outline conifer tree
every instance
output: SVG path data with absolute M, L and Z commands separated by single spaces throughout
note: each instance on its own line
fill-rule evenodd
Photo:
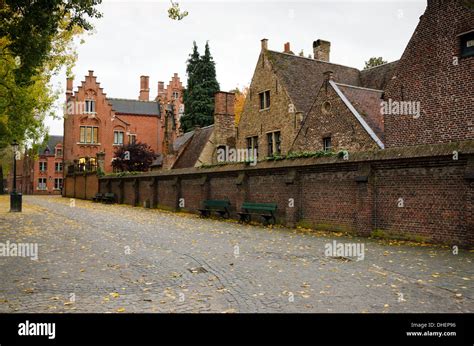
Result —
M 204 55 L 199 56 L 198 49 L 195 41 L 193 44 L 193 52 L 188 60 L 187 69 L 188 79 L 187 87 L 184 94 L 185 114 L 181 119 L 181 124 L 185 132 L 192 130 L 197 126 L 207 126 L 213 124 L 214 98 L 214 94 L 220 89 L 216 77 L 215 63 L 213 59 L 207 42 Z

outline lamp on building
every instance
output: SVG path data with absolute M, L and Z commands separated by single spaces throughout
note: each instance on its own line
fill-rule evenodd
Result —
M 17 193 L 16 188 L 16 180 L 17 176 L 16 169 L 16 162 L 19 148 L 19 144 L 15 139 L 11 145 L 13 150 L 13 182 L 12 191 L 10 195 L 10 212 L 21 212 L 22 210 L 22 195 L 21 193 Z

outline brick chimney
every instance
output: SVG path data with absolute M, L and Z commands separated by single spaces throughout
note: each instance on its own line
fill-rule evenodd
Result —
M 261 40 L 261 49 L 263 50 L 267 50 L 268 48 L 268 39 L 265 38 Z
M 74 78 L 71 77 L 67 78 L 66 87 L 66 95 L 69 96 L 73 94 L 73 79 Z
M 143 76 L 143 74 L 140 78 L 140 89 L 139 100 L 144 101 L 149 101 L 149 76 Z
M 234 93 L 224 92 L 220 91 L 220 92 L 215 93 L 214 98 L 215 105 L 214 116 L 214 134 L 216 142 L 215 145 L 227 145 L 230 143 L 235 143 L 235 121 L 235 114 L 234 109 L 235 95 Z
M 158 95 L 156 96 L 160 97 L 164 97 L 165 96 L 165 92 L 164 83 L 163 81 L 159 81 L 158 84 Z
M 291 52 L 290 47 L 290 43 L 288 42 L 287 41 L 284 45 L 284 53 L 286 53 L 290 54 Z
M 313 42 L 313 47 L 314 59 L 329 62 L 330 60 L 330 45 L 331 45 L 329 41 L 318 39 L 318 40 Z

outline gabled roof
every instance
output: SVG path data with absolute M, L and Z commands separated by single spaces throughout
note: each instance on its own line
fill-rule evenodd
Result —
M 331 80 L 329 82 L 338 95 L 363 127 L 380 148 L 384 149 L 384 145 L 382 141 L 383 135 L 383 116 L 381 113 L 381 98 L 383 91 L 364 88 L 338 83 Z
M 359 85 L 359 76 L 360 72 L 358 69 L 314 59 L 302 57 L 290 54 L 267 50 L 266 53 L 271 63 L 276 74 L 284 85 L 297 110 L 307 114 L 309 111 L 324 80 L 324 72 L 332 70 L 334 78 L 342 83 L 354 85 Z
M 194 167 L 198 161 L 199 158 L 214 129 L 214 124 L 197 130 L 192 131 L 191 138 L 186 141 L 184 149 L 181 152 L 174 164 L 172 168 L 183 168 Z
M 111 98 L 107 98 L 108 102 L 111 104 L 112 108 L 116 113 L 121 114 L 141 115 L 160 116 L 160 106 L 158 102 L 154 101 L 146 101 L 127 99 Z
M 55 148 L 58 143 L 62 144 L 63 142 L 63 136 L 62 136 L 53 135 L 49 136 L 48 142 L 43 146 L 39 148 L 39 155 L 55 155 Z M 45 151 L 49 151 L 49 154 L 45 153 Z
M 391 80 L 394 75 L 398 60 L 393 62 L 388 63 L 364 70 L 360 71 L 360 76 L 361 86 L 368 88 L 375 89 L 384 90 L 389 81 Z

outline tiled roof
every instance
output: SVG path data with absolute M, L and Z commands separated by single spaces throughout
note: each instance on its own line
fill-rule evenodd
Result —
M 313 102 L 325 78 L 324 72 L 332 70 L 334 79 L 339 82 L 354 85 L 359 85 L 359 77 L 360 71 L 355 68 L 348 67 L 309 58 L 302 57 L 290 54 L 267 50 L 268 57 L 271 62 L 275 72 L 285 87 L 295 105 L 297 111 L 301 111 L 306 115 L 310 109 Z
M 55 148 L 58 143 L 61 143 L 62 145 L 63 140 L 63 136 L 62 136 L 53 135 L 49 136 L 48 142 L 44 146 L 40 147 L 39 151 L 39 155 L 55 155 Z M 46 149 L 47 150 L 49 150 L 49 154 L 45 154 Z
M 370 128 L 383 143 L 384 122 L 381 110 L 382 95 L 383 91 L 358 87 L 339 83 L 335 83 L 339 89 L 356 110 Z
M 399 61 L 393 61 L 395 62 L 388 63 L 365 70 L 360 71 L 360 78 L 361 86 L 368 88 L 380 90 L 384 90 L 387 84 L 392 78 L 395 72 L 395 69 Z
M 190 140 L 188 140 L 186 145 L 174 164 L 172 168 L 183 168 L 194 167 L 198 160 L 214 129 L 214 125 L 211 125 L 194 131 Z
M 195 130 L 184 133 L 184 134 L 178 137 L 177 137 L 173 143 L 173 150 L 178 153 L 182 148 L 188 141 L 190 139 L 191 139 L 194 133 L 194 131 Z
M 152 101 L 145 101 L 128 99 L 106 98 L 111 105 L 113 110 L 117 113 L 123 114 L 142 115 L 160 116 L 160 106 L 158 102 Z

